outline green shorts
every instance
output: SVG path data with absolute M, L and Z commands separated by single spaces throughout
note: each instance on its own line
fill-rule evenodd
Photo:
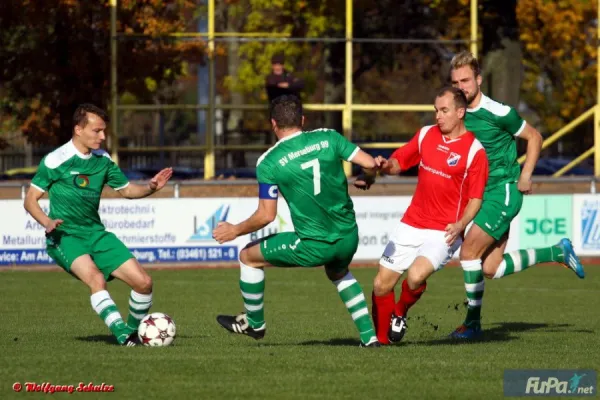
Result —
M 356 230 L 341 239 L 333 243 L 324 242 L 310 239 L 300 239 L 295 232 L 286 232 L 267 237 L 259 243 L 262 254 L 266 261 L 275 266 L 280 267 L 312 267 L 325 266 L 326 269 L 334 272 L 343 271 L 348 268 L 353 258 L 358 246 L 358 231 Z
M 105 231 L 96 231 L 79 234 L 69 234 L 58 230 L 47 236 L 46 242 L 48 255 L 61 267 L 66 271 L 71 273 L 70 268 L 73 261 L 83 255 L 90 255 L 92 259 L 98 268 L 103 274 L 106 281 L 113 280 L 111 273 L 128 260 L 134 257 L 129 250 L 113 233 Z
M 500 240 L 503 236 L 509 232 L 511 221 L 519 214 L 523 200 L 523 195 L 518 189 L 516 183 L 507 183 L 491 189 L 484 193 L 482 205 L 480 210 L 474 219 L 474 223 L 496 240 Z

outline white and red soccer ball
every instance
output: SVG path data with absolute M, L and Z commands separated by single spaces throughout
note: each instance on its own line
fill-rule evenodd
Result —
M 176 327 L 171 317 L 163 313 L 156 312 L 147 315 L 143 318 L 138 329 L 138 333 L 139 339 L 142 345 L 155 347 L 168 346 L 172 344 L 176 335 Z

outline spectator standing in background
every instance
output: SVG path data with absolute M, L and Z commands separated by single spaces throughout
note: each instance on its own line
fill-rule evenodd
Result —
M 285 70 L 284 65 L 284 58 L 283 54 L 278 54 L 273 56 L 271 60 L 272 72 L 266 78 L 265 86 L 270 104 L 275 98 L 284 95 L 293 95 L 300 98 L 300 91 L 304 88 L 304 84 L 303 80 L 295 76 L 291 73 Z

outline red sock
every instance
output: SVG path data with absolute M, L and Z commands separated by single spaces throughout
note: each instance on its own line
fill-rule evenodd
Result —
M 406 278 L 402 283 L 402 290 L 401 295 L 399 300 L 395 306 L 395 312 L 397 316 L 406 316 L 407 311 L 417 302 L 425 290 L 427 285 L 425 281 L 421 286 L 414 290 L 411 290 L 408 285 Z
M 389 344 L 388 335 L 388 331 L 390 324 L 391 316 L 394 310 L 395 302 L 395 298 L 394 291 L 393 291 L 383 296 L 376 296 L 373 291 L 372 296 L 372 316 L 377 337 L 381 344 Z

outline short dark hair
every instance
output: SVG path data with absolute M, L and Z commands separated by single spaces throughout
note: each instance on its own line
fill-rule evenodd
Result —
M 75 111 L 73 115 L 73 128 L 76 126 L 83 128 L 89 123 L 87 116 L 88 112 L 89 113 L 96 115 L 102 119 L 105 123 L 109 123 L 109 117 L 107 113 L 102 109 L 92 104 L 85 103 L 78 106 Z
M 302 125 L 303 109 L 301 101 L 297 96 L 291 95 L 283 95 L 276 98 L 271 102 L 270 109 L 270 118 L 276 121 L 277 127 L 281 129 L 297 127 L 301 129 Z
M 438 90 L 436 98 L 444 96 L 447 93 L 452 93 L 454 102 L 456 108 L 467 108 L 468 104 L 467 98 L 463 91 L 459 89 L 452 86 L 445 86 Z

